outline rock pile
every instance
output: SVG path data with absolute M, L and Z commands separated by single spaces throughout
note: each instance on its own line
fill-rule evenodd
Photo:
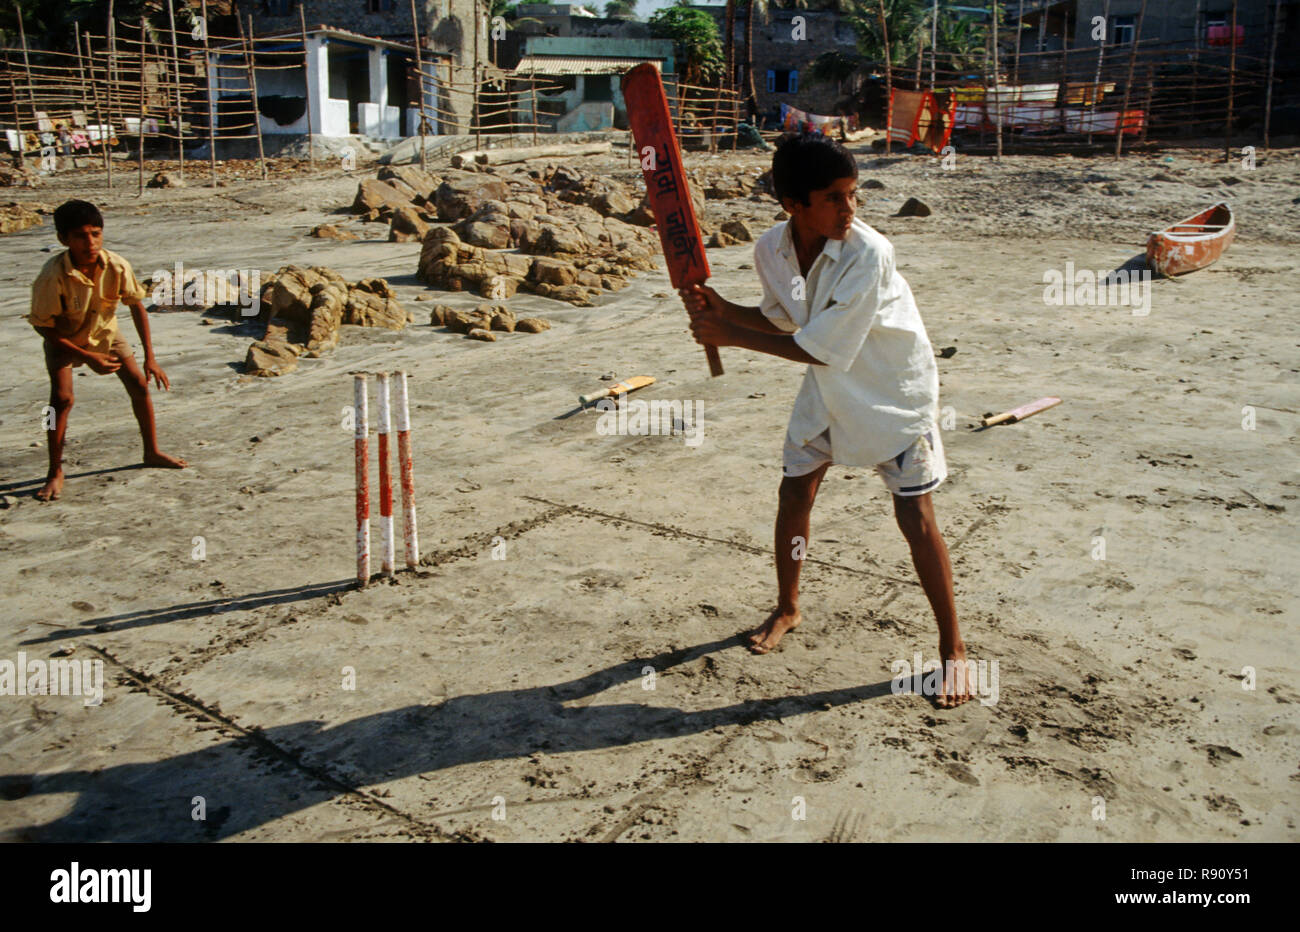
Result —
M 25 205 L 16 202 L 12 202 L 6 205 L 0 206 L 0 234 L 6 234 L 16 232 L 40 225 L 43 221 L 41 214 Z
M 369 278 L 350 284 L 334 270 L 324 267 L 304 268 L 288 265 L 265 279 L 261 293 L 262 316 L 267 322 L 264 337 L 250 346 L 244 365 L 245 373 L 261 376 L 281 375 L 296 369 L 298 356 L 316 357 L 332 350 L 339 344 L 341 326 L 345 324 L 400 330 L 412 319 L 383 278 Z
M 515 314 L 504 303 L 491 304 L 480 304 L 470 311 L 458 310 L 446 305 L 434 306 L 430 316 L 430 325 L 435 326 L 445 326 L 470 338 L 491 342 L 497 341 L 496 332 L 520 332 L 537 333 L 551 328 L 550 323 L 544 319 L 530 317 L 517 320 Z

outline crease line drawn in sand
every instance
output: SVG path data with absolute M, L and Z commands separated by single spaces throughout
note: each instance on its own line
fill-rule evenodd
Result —
M 645 521 L 619 514 L 613 514 L 577 505 L 570 505 L 532 496 L 522 496 L 527 500 L 564 509 L 571 513 L 660 531 L 672 537 L 722 544 L 755 555 L 773 556 L 769 549 L 722 538 L 713 537 L 655 522 Z M 906 579 L 805 556 L 804 563 L 823 566 L 854 575 L 883 579 L 896 584 L 920 587 L 917 580 Z

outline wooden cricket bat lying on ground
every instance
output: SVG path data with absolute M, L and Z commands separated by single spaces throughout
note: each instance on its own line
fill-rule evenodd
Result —
M 595 393 L 579 396 L 580 404 L 584 406 L 602 398 L 624 394 L 649 385 L 655 383 L 655 378 L 648 376 L 635 376 L 602 389 Z
M 658 68 L 651 63 L 641 63 L 624 74 L 621 83 L 637 157 L 641 163 L 649 200 L 656 222 L 672 286 L 676 289 L 708 280 L 710 271 L 664 89 Z M 716 346 L 705 346 L 711 375 L 720 376 L 723 370 Z
M 1048 396 L 1006 412 L 995 415 L 985 415 L 981 420 L 982 426 L 987 427 L 1002 423 L 1014 423 L 1060 404 L 1062 400 L 1058 397 Z

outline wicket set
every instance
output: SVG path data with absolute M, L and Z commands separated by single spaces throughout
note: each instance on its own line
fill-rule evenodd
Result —
M 357 583 L 364 588 L 370 580 L 370 502 L 368 467 L 369 452 L 368 374 L 355 374 L 354 379 L 354 434 L 356 483 L 357 559 Z M 418 565 L 419 553 L 415 505 L 406 372 L 391 373 L 395 378 L 397 445 L 403 510 L 405 561 L 408 568 L 413 569 Z M 377 373 L 376 377 L 378 393 L 377 427 L 379 470 L 380 520 L 382 543 L 382 573 L 390 577 L 394 575 L 395 551 L 390 462 L 390 373 Z

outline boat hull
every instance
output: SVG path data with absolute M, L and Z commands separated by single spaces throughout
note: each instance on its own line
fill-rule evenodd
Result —
M 1229 246 L 1235 237 L 1235 219 L 1227 203 L 1219 203 L 1185 220 L 1149 235 L 1146 250 L 1147 262 L 1152 270 L 1163 276 L 1170 277 L 1201 269 L 1215 262 Z

